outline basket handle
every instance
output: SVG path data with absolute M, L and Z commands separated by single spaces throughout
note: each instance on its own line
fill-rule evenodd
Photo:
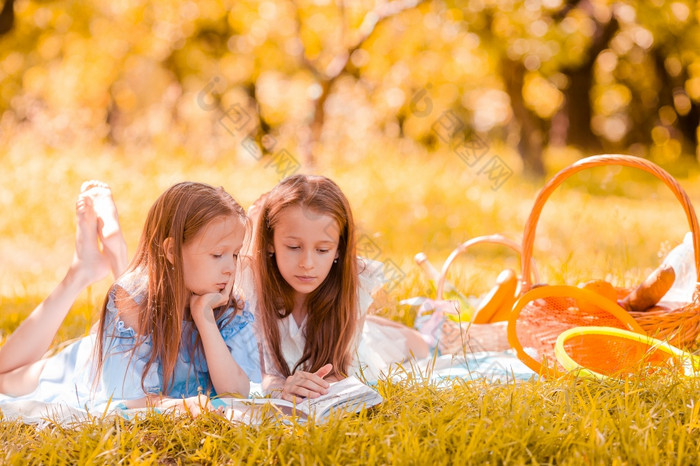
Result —
M 437 285 L 437 291 L 436 300 L 443 300 L 443 295 L 447 273 L 454 260 L 472 246 L 485 243 L 503 245 L 517 252 L 522 261 L 522 254 L 521 245 L 515 241 L 500 234 L 480 236 L 466 241 L 453 250 L 444 263 L 440 275 Z M 534 260 L 530 259 L 532 263 L 530 268 L 535 276 L 535 280 L 539 282 L 539 277 Z
M 696 265 L 700 264 L 700 235 L 697 217 L 688 195 L 680 185 L 670 174 L 654 163 L 640 157 L 617 154 L 606 154 L 584 158 L 555 174 L 545 185 L 538 194 L 525 226 L 522 247 L 522 276 L 524 292 L 531 288 L 530 273 L 534 241 L 537 225 L 544 204 L 554 190 L 570 176 L 585 169 L 598 166 L 611 165 L 619 165 L 641 169 L 657 177 L 669 187 L 684 209 L 693 237 L 693 245 Z M 698 274 L 697 281 L 700 282 L 700 267 L 697 267 Z

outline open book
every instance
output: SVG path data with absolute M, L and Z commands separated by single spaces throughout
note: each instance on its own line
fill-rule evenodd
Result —
M 353 375 L 340 381 L 331 384 L 327 394 L 314 399 L 308 399 L 295 403 L 275 398 L 246 399 L 222 398 L 215 400 L 219 404 L 223 403 L 223 412 L 228 419 L 243 422 L 247 424 L 257 424 L 270 417 L 291 416 L 303 421 L 312 418 L 320 421 L 327 419 L 331 412 L 339 410 L 345 412 L 356 413 L 380 403 L 384 400 L 377 391 L 363 383 Z

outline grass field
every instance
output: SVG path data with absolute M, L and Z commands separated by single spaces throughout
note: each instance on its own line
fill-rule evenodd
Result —
M 696 380 L 659 378 L 623 382 L 569 380 L 500 384 L 457 382 L 452 389 L 438 389 L 420 380 L 379 384 L 386 402 L 370 413 L 331 419 L 327 425 L 285 425 L 273 422 L 254 428 L 235 425 L 210 414 L 195 419 L 153 415 L 139 421 L 97 420 L 78 429 L 55 427 L 40 430 L 13 422 L 0 422 L 0 463 L 267 463 L 284 464 L 353 463 L 446 464 L 452 463 L 697 464 L 700 422 Z M 83 147 L 67 153 L 36 150 L 26 141 L 1 152 L 0 195 L 0 340 L 8 335 L 61 278 L 72 255 L 74 223 L 73 205 L 82 181 L 96 177 L 112 185 L 130 251 L 134 250 L 146 211 L 160 192 L 176 181 L 189 179 L 223 186 L 246 207 L 279 180 L 275 167 L 234 155 L 206 160 L 184 154 L 148 152 L 132 154 L 102 147 Z M 378 260 L 394 262 L 399 270 L 379 313 L 411 325 L 414 316 L 397 302 L 406 297 L 427 295 L 432 291 L 413 262 L 413 255 L 422 250 L 438 267 L 457 244 L 476 235 L 504 233 L 518 240 L 541 182 L 525 180 L 518 172 L 518 161 L 503 150 L 503 158 L 516 172 L 498 190 L 453 154 L 418 154 L 413 148 L 377 147 L 373 156 L 350 163 L 328 157 L 315 170 L 336 180 L 350 198 L 360 235 Z M 546 205 L 537 233 L 535 259 L 546 282 L 575 284 L 594 278 L 607 279 L 621 287 L 641 280 L 689 230 L 680 205 L 658 180 L 630 169 L 609 168 L 589 170 L 572 178 Z M 497 246 L 483 246 L 458 261 L 449 278 L 467 293 L 477 295 L 486 292 L 504 267 L 519 268 L 517 257 Z M 86 334 L 109 282 L 95 284 L 78 302 L 59 333 L 56 342 Z M 700 201 L 696 172 L 678 179 L 697 205 Z M 563 152 L 549 155 L 550 171 L 563 167 L 575 159 Z M 680 175 L 686 168 L 672 167 Z

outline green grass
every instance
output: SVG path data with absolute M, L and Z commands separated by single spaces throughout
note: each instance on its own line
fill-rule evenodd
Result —
M 0 422 L 0 463 L 257 463 L 290 464 L 342 463 L 443 464 L 459 463 L 486 464 L 554 463 L 573 464 L 697 464 L 700 438 L 700 405 L 696 401 L 700 382 L 692 379 L 671 379 L 659 377 L 624 382 L 568 380 L 497 384 L 457 381 L 452 388 L 437 388 L 419 379 L 402 382 L 382 382 L 378 387 L 386 403 L 358 416 L 335 416 L 325 425 L 287 425 L 271 421 L 257 427 L 235 425 L 211 413 L 199 417 L 151 415 L 139 420 L 98 419 L 75 428 L 52 426 L 42 429 L 13 422 Z M 175 181 L 189 179 L 223 185 L 246 207 L 278 180 L 272 169 L 227 155 L 206 161 L 182 154 L 129 154 L 97 147 L 25 156 L 30 151 L 20 145 L 6 149 L 0 156 L 5 169 L 0 172 L 0 230 L 0 342 L 59 281 L 71 257 L 74 222 L 72 206 L 82 180 L 100 178 L 113 186 L 129 248 L 133 252 L 146 211 L 159 193 Z M 394 262 L 403 273 L 391 291 L 381 296 L 377 313 L 411 325 L 415 311 L 399 304 L 399 299 L 433 293 L 413 261 L 414 254 L 422 250 L 438 268 L 456 244 L 478 235 L 503 233 L 518 240 L 541 182 L 528 181 L 516 174 L 497 192 L 452 154 L 410 155 L 389 147 L 377 147 L 375 153 L 350 166 L 330 155 L 317 170 L 335 179 L 349 196 L 360 232 L 372 240 L 379 250 L 376 259 Z M 645 276 L 688 229 L 679 204 L 659 182 L 630 170 L 598 169 L 575 176 L 547 202 L 536 236 L 535 257 L 545 282 L 574 284 L 594 278 L 605 278 L 620 286 L 632 285 Z M 520 268 L 512 252 L 492 245 L 471 250 L 456 262 L 448 277 L 468 294 L 486 293 L 503 267 Z M 56 339 L 56 343 L 87 333 L 107 288 L 108 280 L 95 284 L 75 305 Z M 697 204 L 700 199 L 697 176 L 680 180 Z M 567 165 L 551 153 L 548 167 Z M 517 168 L 517 161 L 504 150 L 503 157 Z

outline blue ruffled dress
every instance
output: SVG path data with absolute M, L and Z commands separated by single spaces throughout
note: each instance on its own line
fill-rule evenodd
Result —
M 36 389 L 31 393 L 17 397 L 0 395 L 0 409 L 9 403 L 28 401 L 63 404 L 73 408 L 94 411 L 102 409 L 111 401 L 112 406 L 118 402 L 142 398 L 149 394 L 161 394 L 175 398 L 195 396 L 200 392 L 216 395 L 211 385 L 206 361 L 202 352 L 196 352 L 193 361 L 183 344 L 180 349 L 174 370 L 173 378 L 167 393 L 162 393 L 163 378 L 160 364 L 154 363 L 142 381 L 142 376 L 152 348 L 151 338 L 140 339 L 135 331 L 118 318 L 116 300 L 117 288 L 122 288 L 135 302 L 141 302 L 145 297 L 145 277 L 139 276 L 130 278 L 126 276 L 119 280 L 110 291 L 107 305 L 103 368 L 98 383 L 94 384 L 96 334 L 91 334 L 77 340 L 47 360 Z M 231 318 L 234 308 L 227 309 L 217 320 L 222 336 L 233 357 L 252 382 L 257 383 L 261 381 L 258 344 L 253 328 L 253 316 L 247 306 Z M 198 335 L 194 322 L 187 322 L 183 323 L 182 336 L 194 342 Z

